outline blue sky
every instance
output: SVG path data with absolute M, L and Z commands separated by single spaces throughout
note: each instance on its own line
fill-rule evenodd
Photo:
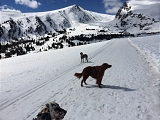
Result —
M 0 10 L 18 10 L 24 13 L 27 12 L 38 12 L 49 11 L 58 9 L 66 7 L 72 5 L 76 4 L 83 8 L 83 9 L 95 12 L 107 14 L 116 14 L 117 10 L 121 7 L 126 0 L 0 0 Z

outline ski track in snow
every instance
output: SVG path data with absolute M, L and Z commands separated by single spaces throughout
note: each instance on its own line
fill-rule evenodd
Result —
M 30 84 L 32 86 L 28 87 L 28 83 L 19 89 L 14 90 L 2 91 L 0 101 L 0 120 L 30 120 L 36 116 L 40 110 L 42 105 L 50 101 L 54 101 L 60 104 L 63 109 L 68 110 L 64 120 L 160 120 L 160 114 L 158 90 L 156 84 L 159 79 L 158 75 L 150 69 L 148 63 L 140 53 L 128 41 L 125 37 L 124 39 L 115 39 L 108 42 L 100 43 L 96 43 L 100 45 L 95 45 L 95 48 L 83 48 L 78 50 L 88 50 L 89 54 L 89 63 L 80 63 L 79 52 L 75 58 L 71 56 L 67 59 L 62 60 L 65 64 L 61 63 L 57 63 L 58 65 L 55 63 L 52 63 L 53 55 L 47 58 L 42 61 L 42 66 L 34 67 L 21 73 L 13 74 L 11 76 L 4 78 L 4 80 L 11 79 L 22 79 L 26 77 L 35 80 L 40 79 L 32 85 L 32 80 Z M 90 77 L 87 80 L 88 85 L 80 86 L 81 78 L 79 81 L 74 75 L 75 72 L 81 72 L 85 66 L 89 66 L 100 65 L 105 62 L 106 62 L 112 65 L 112 68 L 106 70 L 105 74 L 102 81 L 103 85 L 101 90 L 95 83 L 95 80 Z M 54 69 L 54 65 L 51 65 L 51 63 L 60 67 L 60 69 L 56 70 Z M 18 65 L 22 66 L 26 64 L 28 65 L 30 64 L 24 62 Z M 76 48 L 71 48 L 70 52 L 74 52 Z M 29 59 L 29 55 L 27 55 L 23 58 Z M 39 61 L 34 59 L 34 57 L 32 62 L 37 62 Z M 37 55 L 41 60 L 41 55 Z M 69 55 L 70 53 L 66 52 L 65 54 Z M 1 64 L 6 61 L 4 60 Z M 40 53 L 43 55 L 45 53 Z M 39 81 L 42 79 L 41 83 Z M 49 51 L 48 53 L 53 51 Z

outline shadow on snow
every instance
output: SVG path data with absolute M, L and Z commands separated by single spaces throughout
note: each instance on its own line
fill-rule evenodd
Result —
M 118 86 L 110 85 L 102 85 L 102 89 L 105 88 L 113 89 L 127 91 L 135 91 L 137 89 L 133 89 L 125 87 Z M 98 85 L 88 85 L 90 86 L 85 86 L 86 88 L 90 88 L 97 87 L 98 89 Z

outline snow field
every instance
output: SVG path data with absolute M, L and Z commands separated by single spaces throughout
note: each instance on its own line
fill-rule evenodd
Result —
M 64 120 L 120 120 L 160 120 L 160 105 L 159 86 L 160 88 L 159 74 L 153 71 L 144 57 L 130 42 L 126 37 L 121 39 L 113 39 L 110 41 L 96 43 L 70 48 L 66 48 L 58 50 L 52 50 L 40 53 L 35 53 L 17 57 L 1 60 L 0 64 L 1 68 L 0 72 L 1 74 L 0 115 L 0 120 L 15 120 L 19 119 L 24 120 L 29 120 L 36 116 L 40 110 L 42 105 L 47 102 L 54 101 L 60 104 L 63 109 L 68 110 Z M 101 90 L 95 83 L 95 80 L 90 77 L 87 80 L 88 85 L 80 86 L 80 80 L 74 76 L 74 72 L 81 72 L 85 66 L 90 66 L 100 65 L 105 62 L 112 65 L 112 68 L 106 70 L 102 81 L 103 85 Z M 80 58 L 79 53 L 81 52 L 87 53 L 89 56 L 89 63 L 80 63 Z M 158 38 L 155 36 L 150 36 L 154 39 Z M 146 36 L 145 39 L 150 38 Z

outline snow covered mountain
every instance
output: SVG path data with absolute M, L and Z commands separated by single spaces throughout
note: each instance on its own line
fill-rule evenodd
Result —
M 107 24 L 107 28 L 114 32 L 125 32 L 133 34 L 150 33 L 156 32 L 160 32 L 160 1 L 156 0 L 140 0 L 142 1 L 134 0 L 128 0 L 128 1 L 124 3 L 124 4 L 118 11 L 116 15 L 114 20 L 111 23 L 110 21 L 108 26 Z
M 85 10 L 77 5 L 74 5 L 61 9 L 45 12 L 31 13 L 22 13 L 18 12 L 18 14 L 14 13 L 13 14 L 10 12 L 12 11 L 1 11 L 2 16 L 5 16 L 6 14 L 5 20 L 6 21 L 1 21 L 0 30 L 0 38 L 3 40 L 10 39 L 25 38 L 33 38 L 37 36 L 42 36 L 47 33 L 51 32 L 65 30 L 63 29 L 69 28 L 82 23 L 84 24 L 88 23 L 107 22 L 113 20 L 114 15 L 109 15 L 97 13 Z M 9 19 L 7 21 L 6 18 L 7 18 Z M 8 17 L 7 16 L 7 15 L 10 15 Z M 10 16 L 11 14 L 13 15 L 11 16 Z
M 73 28 L 80 25 L 84 24 L 105 26 L 105 31 L 116 33 L 121 33 L 125 32 L 133 34 L 149 33 L 158 32 L 160 31 L 160 2 L 157 0 L 143 0 L 140 2 L 137 0 L 130 0 L 126 2 L 125 2 L 123 6 L 119 9 L 116 15 L 116 16 L 104 14 L 97 13 L 85 10 L 79 6 L 78 5 L 74 5 L 64 8 L 56 10 L 44 12 L 32 13 L 22 13 L 19 11 L 0 11 L 2 13 L 0 13 L 3 18 L 4 15 L 4 20 L 0 20 L 0 37 L 1 41 L 10 40 L 14 39 L 15 40 L 20 39 L 18 38 L 29 39 L 35 39 L 38 37 L 44 36 L 47 33 L 52 33 L 58 31 L 62 31 L 67 28 Z

